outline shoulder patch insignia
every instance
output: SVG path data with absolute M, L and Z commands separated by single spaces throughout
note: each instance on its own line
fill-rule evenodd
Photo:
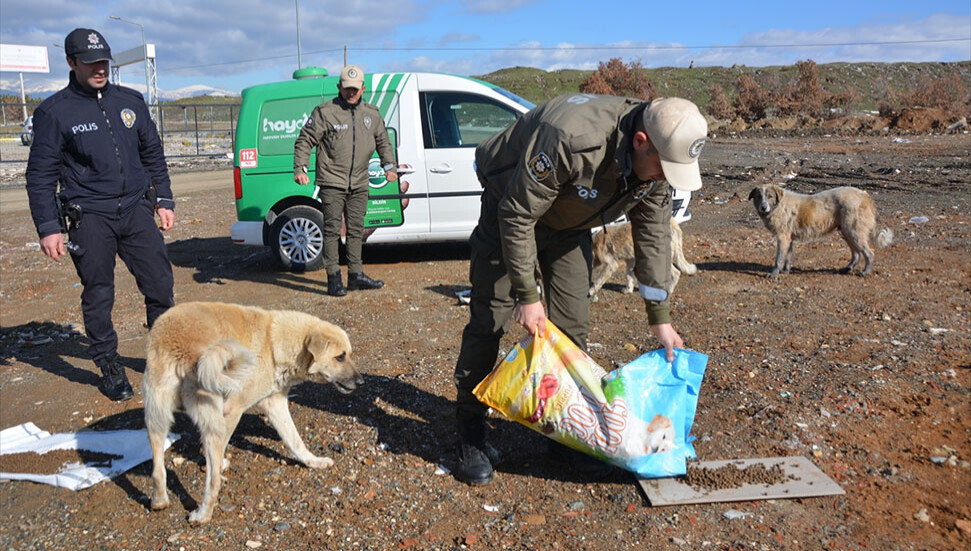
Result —
M 136 120 L 136 115 L 134 111 L 129 108 L 125 108 L 120 113 L 122 120 L 124 124 L 127 128 L 132 128 Z
M 530 175 L 535 181 L 540 182 L 548 178 L 554 169 L 552 161 L 547 154 L 541 152 L 527 162 L 527 167 Z
M 312 126 L 313 124 L 313 119 L 312 117 L 308 117 L 305 122 L 304 125 L 305 126 Z
M 363 118 L 363 123 L 366 129 L 370 130 L 371 128 L 372 119 L 371 119 L 370 115 L 365 115 Z

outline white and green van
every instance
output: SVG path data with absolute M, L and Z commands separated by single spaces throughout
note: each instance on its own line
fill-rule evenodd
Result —
M 364 100 L 378 108 L 384 119 L 400 165 L 405 165 L 398 183 L 387 183 L 376 154 L 370 173 L 370 199 L 365 223 L 367 243 L 410 243 L 467 240 L 477 221 L 481 188 L 474 171 L 474 149 L 479 142 L 507 127 L 534 105 L 507 91 L 483 81 L 453 75 L 425 73 L 366 74 Z M 301 186 L 293 181 L 293 150 L 296 137 L 315 106 L 336 97 L 338 76 L 326 76 L 326 69 L 306 68 L 295 71 L 293 80 L 245 88 L 236 133 L 234 172 L 237 221 L 230 230 L 233 243 L 269 247 L 283 266 L 291 270 L 315 270 L 322 267 L 322 220 L 315 185 Z M 313 184 L 315 157 L 310 157 L 310 177 Z

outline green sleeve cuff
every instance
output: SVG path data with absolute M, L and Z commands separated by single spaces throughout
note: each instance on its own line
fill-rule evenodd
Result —
M 511 277 L 511 284 L 516 298 L 520 303 L 529 304 L 539 302 L 540 298 L 535 277 L 529 277 L 520 279 L 515 277 Z
M 649 325 L 668 324 L 672 322 L 669 305 L 649 301 L 645 301 L 646 309 L 648 315 Z

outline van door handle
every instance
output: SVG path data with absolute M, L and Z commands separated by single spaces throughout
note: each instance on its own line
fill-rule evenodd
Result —
M 430 172 L 438 174 L 446 174 L 452 172 L 452 167 L 446 163 L 437 166 L 429 169 Z

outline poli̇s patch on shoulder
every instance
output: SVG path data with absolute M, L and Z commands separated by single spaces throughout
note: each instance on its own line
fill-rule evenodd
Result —
M 553 172 L 554 169 L 553 164 L 549 156 L 543 152 L 540 152 L 528 161 L 527 166 L 530 177 L 537 182 L 541 182 L 548 178 Z

